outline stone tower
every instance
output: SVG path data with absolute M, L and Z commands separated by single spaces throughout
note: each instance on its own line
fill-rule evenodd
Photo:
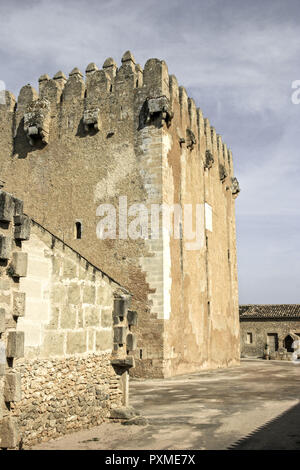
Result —
M 79 69 L 74 68 L 68 78 L 60 71 L 52 78 L 43 74 L 39 80 L 39 93 L 28 84 L 21 89 L 17 103 L 12 93 L 6 92 L 6 105 L 0 105 L 0 152 L 1 178 L 6 182 L 5 190 L 24 200 L 25 212 L 102 270 L 126 287 L 133 295 L 131 309 L 138 311 L 138 325 L 134 327 L 138 339 L 135 375 L 161 377 L 211 368 L 231 366 L 239 363 L 239 330 L 235 219 L 235 198 L 239 191 L 238 183 L 233 173 L 232 154 L 183 87 L 178 87 L 176 77 L 169 75 L 166 62 L 156 59 L 148 59 L 143 70 L 129 51 L 124 54 L 119 68 L 112 58 L 106 59 L 101 70 L 93 62 L 87 66 L 85 80 Z M 115 207 L 116 223 L 115 236 L 103 236 L 102 223 L 107 207 Z M 163 214 L 157 209 L 161 206 L 187 208 L 183 216 L 174 210 L 170 217 L 175 230 L 162 229 Z M 137 212 L 145 224 L 140 236 L 128 236 L 127 226 Z M 187 226 L 196 233 L 195 239 L 188 236 Z

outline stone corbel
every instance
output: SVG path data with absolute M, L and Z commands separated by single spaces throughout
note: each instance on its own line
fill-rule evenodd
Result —
M 149 123 L 154 119 L 159 117 L 162 125 L 163 120 L 169 126 L 174 115 L 170 108 L 170 103 L 165 95 L 159 97 L 153 98 L 147 98 L 147 113 L 146 122 Z
M 99 131 L 100 127 L 100 118 L 99 116 L 100 112 L 99 108 L 89 108 L 84 111 L 83 122 L 85 131 L 88 132 L 92 130 L 97 131 Z
M 214 164 L 214 159 L 212 153 L 211 154 L 210 150 L 206 150 L 205 157 L 204 167 L 205 169 L 209 169 L 212 168 L 213 162 Z
M 186 147 L 190 149 L 190 150 L 194 150 L 193 149 L 196 144 L 196 138 L 194 134 L 190 128 L 187 128 L 186 131 Z
M 221 182 L 223 183 L 228 175 L 227 171 L 224 165 L 223 164 L 219 164 L 219 173 Z
M 50 121 L 50 104 L 48 100 L 43 98 L 31 102 L 26 109 L 24 116 L 24 130 L 27 136 L 29 142 L 31 146 L 35 145 L 38 139 L 40 139 L 44 145 L 49 142 Z
M 232 195 L 236 197 L 237 197 L 240 192 L 240 188 L 239 183 L 236 177 L 232 177 L 234 178 L 231 178 L 231 187 Z

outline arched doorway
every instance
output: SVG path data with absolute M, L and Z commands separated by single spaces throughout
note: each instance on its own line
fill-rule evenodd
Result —
M 284 346 L 287 350 L 287 352 L 292 352 L 295 350 L 292 347 L 293 342 L 294 342 L 293 338 L 289 335 L 288 334 L 284 340 Z

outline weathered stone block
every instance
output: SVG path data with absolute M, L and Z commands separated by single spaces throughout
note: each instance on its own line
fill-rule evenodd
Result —
M 87 336 L 86 331 L 76 331 L 74 332 L 69 332 L 67 335 L 67 354 L 83 353 L 87 351 Z
M 136 311 L 128 311 L 127 313 L 127 317 L 128 325 L 131 326 L 136 326 L 137 324 L 137 319 L 138 315 Z
M 58 327 L 60 312 L 60 311 L 59 307 L 52 306 L 51 311 L 51 316 L 50 321 L 49 323 L 45 325 L 45 329 L 52 330 L 57 329 Z
M 24 116 L 24 130 L 30 144 L 30 145 L 34 146 L 37 140 L 40 139 L 43 144 L 47 144 L 49 140 L 49 130 L 51 118 L 50 115 L 50 102 L 45 98 L 32 101 L 27 107 Z
M 16 419 L 11 417 L 4 417 L 0 422 L 0 448 L 12 448 L 12 449 L 18 446 L 20 439 L 19 431 L 17 425 Z
M 7 357 L 10 358 L 19 358 L 24 356 L 24 332 L 18 331 L 11 331 L 8 333 L 7 348 Z
M 106 286 L 99 286 L 97 289 L 97 303 L 102 306 L 109 306 L 112 302 L 112 294 L 111 290 L 108 286 L 104 285 Z
M 115 408 L 111 410 L 110 414 L 110 418 L 115 419 L 125 419 L 127 420 L 133 418 L 137 416 L 137 414 L 133 408 L 129 407 L 121 407 L 119 408 Z
M 52 260 L 52 264 L 53 274 L 57 275 L 58 277 L 60 274 L 60 270 L 62 263 L 62 258 L 59 256 L 53 256 Z
M 8 279 L 0 279 L 0 290 L 9 290 L 10 288 L 10 283 Z
M 6 365 L 7 362 L 6 357 L 6 349 L 4 341 L 1 341 L 0 339 L 0 377 L 4 375 L 5 375 Z
M 18 215 L 14 217 L 15 228 L 14 235 L 15 239 L 20 240 L 29 240 L 30 236 L 31 228 L 31 220 L 28 216 L 22 215 Z
M 94 304 L 95 302 L 95 287 L 93 286 L 85 286 L 83 290 L 83 303 Z
M 134 351 L 135 350 L 137 346 L 137 342 L 135 334 L 129 333 L 126 338 L 126 344 L 127 350 L 132 351 Z
M 23 317 L 25 314 L 25 305 L 26 295 L 24 292 L 14 291 L 13 294 L 13 316 L 18 317 Z
M 19 199 L 14 197 L 13 199 L 14 201 L 14 216 L 23 215 L 23 201 Z
M 25 277 L 27 274 L 28 258 L 28 254 L 24 252 L 13 252 L 12 261 L 11 265 L 12 265 L 14 276 L 19 277 Z
M 99 351 L 112 350 L 113 344 L 112 331 L 110 330 L 99 330 L 101 331 L 96 331 L 96 350 Z
M 88 331 L 88 350 L 91 351 L 94 349 L 95 339 L 95 330 L 91 329 L 89 330 Z
M 19 373 L 10 373 L 5 376 L 4 395 L 4 401 L 7 402 L 16 402 L 21 400 L 21 374 Z
M 121 370 L 126 369 L 128 369 L 132 367 L 135 367 L 135 361 L 133 356 L 128 356 L 122 359 L 118 358 L 114 358 L 111 360 L 111 364 L 121 369 Z
M 98 306 L 98 308 L 94 306 L 87 306 L 89 307 L 85 307 L 85 326 L 89 327 L 96 326 L 100 326 L 100 311 Z
M 2 221 L 9 222 L 11 221 L 14 214 L 15 208 L 13 196 L 8 193 L 1 191 L 0 194 L 0 220 Z
M 114 342 L 120 344 L 124 344 L 126 341 L 127 328 L 123 326 L 124 327 L 114 327 Z
M 61 315 L 61 328 L 65 328 L 74 329 L 76 325 L 76 309 L 72 306 L 68 305 L 64 305 L 62 308 Z
M 72 279 L 77 277 L 77 267 L 75 263 L 68 259 L 64 259 L 63 271 L 63 275 L 65 278 L 69 278 Z
M 68 300 L 70 304 L 73 304 L 78 305 L 80 302 L 80 285 L 78 284 L 74 284 L 68 287 Z
M 11 237 L 7 237 L 2 235 L 0 235 L 0 259 L 2 260 L 6 260 L 10 258 L 11 256 L 12 245 L 12 241 Z
M 120 317 L 125 317 L 127 313 L 128 305 L 128 299 L 118 298 L 114 300 L 114 315 Z
M 9 306 L 11 302 L 11 298 L 10 294 L 5 295 L 0 293 L 0 303 L 3 304 L 7 304 Z
M 3 333 L 5 330 L 5 320 L 6 312 L 4 308 L 0 308 L 0 333 Z
M 113 322 L 112 311 L 110 310 L 103 310 L 102 308 L 101 315 L 101 326 L 105 328 L 107 327 L 111 327 Z
M 67 287 L 63 285 L 60 283 L 55 283 L 52 288 L 52 292 L 51 294 L 53 303 L 61 303 L 67 300 Z
M 62 333 L 54 332 L 50 331 L 45 334 L 43 346 L 43 356 L 47 357 L 50 356 L 59 356 L 64 354 L 64 334 Z
M 131 425 L 145 426 L 148 425 L 148 421 L 145 417 L 139 416 L 138 416 L 131 419 L 127 420 L 121 423 L 126 426 Z

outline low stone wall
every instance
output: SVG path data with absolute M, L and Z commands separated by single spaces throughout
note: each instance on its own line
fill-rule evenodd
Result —
M 15 368 L 16 360 L 24 355 L 24 331 L 17 331 L 18 321 L 24 313 L 24 294 L 20 289 L 20 280 L 27 274 L 27 254 L 22 251 L 22 242 L 30 238 L 30 219 L 23 214 L 23 202 L 1 189 L 0 194 L 0 448 L 15 448 L 19 445 L 20 437 L 17 426 L 11 410 L 12 404 L 21 398 L 21 377 Z
M 122 405 L 123 394 L 120 388 L 120 381 L 111 364 L 111 354 L 89 354 L 85 357 L 73 357 L 65 359 L 39 360 L 30 360 L 24 361 L 20 360 L 16 368 L 22 376 L 22 398 L 20 402 L 12 405 L 12 413 L 17 419 L 24 449 L 29 447 L 35 443 L 57 437 L 60 435 L 80 429 L 98 425 L 110 416 L 111 409 Z
M 129 311 L 130 295 L 124 288 L 44 228 L 23 215 L 21 202 L 9 194 L 0 192 L 0 258 L 3 267 L 0 275 L 0 448 L 29 448 L 34 444 L 79 429 L 97 425 L 109 418 L 112 411 L 128 405 L 129 370 L 134 364 L 132 353 L 136 346 L 136 338 L 130 330 L 137 322 L 136 312 Z M 6 223 L 1 228 L 1 219 Z

